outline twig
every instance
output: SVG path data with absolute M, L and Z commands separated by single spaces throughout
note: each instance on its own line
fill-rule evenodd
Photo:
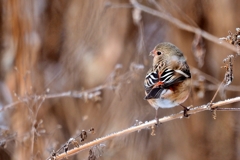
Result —
M 240 108 L 217 108 L 214 110 L 221 111 L 240 111 Z
M 107 85 L 101 85 L 97 87 L 95 87 L 95 88 L 83 91 L 70 91 L 57 94 L 52 94 L 46 95 L 45 99 L 59 98 L 64 97 L 69 97 L 82 98 L 84 95 L 85 94 L 93 93 L 103 89 L 107 87 Z
M 116 137 L 123 136 L 133 132 L 139 131 L 142 129 L 144 129 L 152 126 L 155 125 L 156 121 L 154 120 L 152 120 L 136 126 L 133 126 L 124 130 L 114 133 L 111 134 L 101 138 L 99 138 L 95 140 L 72 149 L 67 152 L 67 155 L 70 156 L 77 154 L 77 153 L 86 149 L 88 149 L 96 145 L 98 145 L 108 140 L 112 139 Z M 191 108 L 190 109 L 188 112 L 188 114 L 194 114 L 205 111 L 210 111 L 214 108 L 217 111 L 240 111 L 240 108 L 220 108 L 218 107 L 222 106 L 240 101 L 240 97 L 236 97 L 234 98 L 222 101 L 216 102 L 217 103 L 212 103 L 211 108 L 208 104 Z M 159 123 L 162 123 L 174 120 L 183 118 L 183 111 L 180 112 L 169 116 L 164 117 L 159 119 Z M 54 159 L 58 160 L 62 159 L 66 157 L 66 153 L 62 153 L 53 158 L 56 158 Z
M 88 90 L 78 91 L 69 91 L 60 93 L 52 94 L 48 94 L 49 91 L 45 91 L 47 92 L 46 94 L 38 95 L 29 95 L 22 97 L 18 97 L 18 101 L 16 101 L 1 108 L 0 107 L 0 112 L 4 111 L 13 107 L 21 103 L 27 103 L 32 100 L 45 100 L 54 98 L 69 97 L 80 98 L 85 100 L 92 99 L 99 100 L 100 95 L 102 90 L 104 89 L 108 89 L 112 90 L 115 89 L 116 85 L 119 83 L 126 83 L 126 79 L 131 77 L 131 69 L 130 67 L 130 71 L 125 73 L 119 76 L 117 72 L 123 67 L 119 64 L 118 63 L 115 67 L 115 68 L 111 74 L 110 74 L 109 78 L 105 84 L 104 84 Z M 130 65 L 134 71 L 143 69 L 143 66 L 138 64 L 137 64 Z
M 190 66 L 191 68 L 191 72 L 195 74 L 196 74 L 196 71 L 199 76 L 199 74 L 203 76 L 204 76 L 205 79 L 216 85 L 220 84 L 222 82 L 220 81 L 214 77 L 206 73 L 205 73 L 199 69 L 195 68 L 197 67 Z
M 195 74 L 196 74 L 196 71 L 199 76 L 199 74 L 203 76 L 204 76 L 205 79 L 210 82 L 214 84 L 206 84 L 205 87 L 208 91 L 209 90 L 216 91 L 214 90 L 218 89 L 220 83 L 221 85 L 221 82 L 219 80 L 212 76 L 207 74 L 196 68 L 192 66 L 190 66 L 191 68 L 191 72 Z M 240 86 L 238 85 L 231 85 L 233 84 L 230 85 L 226 87 L 225 86 L 225 90 L 231 91 L 238 92 L 240 91 Z
M 24 100 L 19 100 L 17 101 L 12 103 L 5 106 L 1 108 L 0 107 L 0 112 L 1 112 L 8 109 L 12 108 L 12 107 L 17 105 L 21 103 L 24 103 L 26 101 Z
M 215 99 L 219 91 L 223 85 L 224 79 L 219 86 L 213 97 L 210 102 L 210 106 L 212 103 Z
M 4 111 L 13 107 L 14 106 L 18 105 L 18 104 L 27 102 L 32 99 L 36 99 L 36 98 L 41 101 L 43 100 L 57 98 L 66 97 L 83 98 L 84 98 L 84 96 L 92 93 L 96 93 L 95 96 L 99 96 L 100 95 L 100 91 L 98 94 L 97 92 L 105 88 L 107 88 L 107 85 L 101 85 L 92 89 L 81 91 L 69 91 L 60 93 L 52 94 L 36 95 L 31 96 L 29 95 L 26 97 L 24 97 L 19 100 L 5 106 L 1 108 L 0 107 L 0 112 Z
M 217 44 L 222 45 L 227 48 L 235 52 L 237 52 L 237 48 L 234 46 L 222 40 L 220 44 L 219 38 L 199 28 L 194 27 L 184 23 L 176 18 L 168 14 L 160 12 L 154 9 L 144 6 L 137 2 L 137 0 L 130 0 L 133 6 L 134 7 L 139 9 L 145 12 L 150 14 L 161 18 L 173 24 L 181 29 L 200 35 L 205 38 Z

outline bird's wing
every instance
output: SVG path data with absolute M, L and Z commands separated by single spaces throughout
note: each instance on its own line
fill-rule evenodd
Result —
M 158 70 L 150 70 L 147 74 L 145 78 L 144 84 L 146 92 L 148 93 L 150 90 L 151 92 L 151 90 L 158 81 L 159 83 L 160 78 L 159 77 Z
M 145 87 L 147 94 L 145 97 L 145 99 L 155 99 L 160 97 L 163 90 L 166 89 L 175 84 L 183 81 L 187 78 L 190 78 L 191 76 L 189 70 L 179 70 L 165 69 L 160 75 L 155 72 L 154 74 L 154 72 L 147 74 L 145 82 Z
M 167 76 L 164 76 L 165 74 L 161 74 L 164 75 L 160 77 L 160 81 L 164 82 L 163 83 L 163 86 L 161 87 L 166 88 L 168 88 L 173 85 L 177 83 L 181 82 L 188 78 L 191 78 L 191 74 L 190 74 L 189 70 L 171 70 L 172 72 L 170 73 L 173 73 Z M 166 71 L 162 72 L 164 73 Z

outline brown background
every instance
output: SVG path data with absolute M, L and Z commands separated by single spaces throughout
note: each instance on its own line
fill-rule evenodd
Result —
M 5 151 L 14 159 L 46 159 L 52 150 L 58 150 L 69 138 L 73 137 L 82 130 L 95 129 L 95 134 L 88 134 L 87 141 L 127 128 L 135 124 L 136 119 L 143 122 L 154 119 L 155 110 L 143 99 L 144 95 L 143 83 L 146 72 L 151 65 L 152 59 L 148 55 L 152 48 L 160 42 L 167 41 L 174 43 L 183 51 L 191 68 L 193 79 L 192 94 L 184 105 L 199 105 L 208 103 L 212 98 L 218 84 L 224 78 L 223 59 L 232 52 L 215 43 L 203 39 L 206 54 L 203 67 L 199 67 L 192 51 L 192 45 L 195 35 L 177 28 L 169 22 L 145 13 L 141 13 L 142 19 L 136 24 L 133 20 L 132 13 L 133 9 L 128 1 L 122 0 L 66 0 L 39 1 L 27 0 L 0 0 L 0 11 L 0 87 L 1 91 L 0 98 L 2 107 L 17 101 L 23 102 L 1 112 L 1 140 L 7 144 Z M 98 159 L 125 159 L 142 160 L 151 159 L 174 160 L 200 160 L 205 159 L 214 160 L 226 159 L 231 160 L 240 159 L 239 122 L 239 112 L 222 112 L 217 114 L 217 119 L 213 120 L 211 112 L 202 112 L 191 117 L 162 124 L 156 130 L 157 136 L 150 136 L 150 130 L 143 130 L 124 137 L 119 137 L 105 143 L 106 147 L 101 148 L 94 154 L 102 156 Z M 160 0 L 159 3 L 164 13 L 169 14 L 188 24 L 202 29 L 220 38 L 228 35 L 228 30 L 234 31 L 240 25 L 239 13 L 240 2 L 236 0 L 231 1 L 223 0 L 214 1 L 212 0 L 174 1 Z M 91 100 L 71 97 L 59 97 L 43 100 L 44 95 L 48 95 L 70 91 L 80 91 L 108 83 L 107 88 L 101 90 L 101 96 Z M 239 85 L 239 57 L 235 57 L 234 62 L 234 80 L 232 85 Z M 235 91 L 227 90 L 221 97 L 217 96 L 215 101 L 226 98 L 236 97 L 239 93 L 238 87 L 232 87 Z M 179 112 L 182 107 L 176 107 L 172 109 L 159 109 L 159 117 Z M 86 150 L 68 159 L 88 159 L 88 150 Z M 157 9 L 153 1 L 141 0 L 142 4 Z M 122 68 L 114 71 L 116 64 L 121 64 Z M 211 77 L 209 77 L 193 69 L 197 68 Z M 238 103 L 235 103 L 226 107 L 238 107 Z M 4 151 L 0 150 L 2 156 Z

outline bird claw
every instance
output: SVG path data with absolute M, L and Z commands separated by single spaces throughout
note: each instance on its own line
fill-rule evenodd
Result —
M 183 113 L 184 117 L 187 118 L 191 115 L 186 113 L 190 110 L 186 107 L 185 106 Z
M 155 119 L 156 121 L 155 126 L 158 127 L 159 123 L 157 116 Z

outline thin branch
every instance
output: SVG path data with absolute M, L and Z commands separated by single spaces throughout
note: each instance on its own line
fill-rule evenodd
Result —
M 225 80 L 223 80 L 217 89 L 217 90 L 214 95 L 211 101 L 210 102 L 211 105 L 212 103 L 215 99 L 219 91 L 223 85 L 224 81 Z
M 52 94 L 46 95 L 45 99 L 59 98 L 64 97 L 68 97 L 81 98 L 86 94 L 94 93 L 103 89 L 107 87 L 107 85 L 101 85 L 97 87 L 95 87 L 95 88 L 83 91 L 70 91 L 57 94 Z
M 198 75 L 200 74 L 201 75 L 207 80 L 216 85 L 218 85 L 222 82 L 220 81 L 214 77 L 206 73 L 205 73 L 199 69 L 195 67 L 191 66 L 190 65 L 191 69 L 191 72 L 195 74 L 199 74 Z
M 154 120 L 152 120 L 136 126 L 133 126 L 124 130 L 114 133 L 111 134 L 101 138 L 99 138 L 95 140 L 72 149 L 67 152 L 67 156 L 71 156 L 76 154 L 83 150 L 88 149 L 92 147 L 100 144 L 104 142 L 112 139 L 116 137 L 123 136 L 133 132 L 139 131 L 141 130 L 155 125 L 156 121 Z M 205 111 L 212 111 L 213 109 L 217 111 L 240 111 L 240 108 L 220 108 L 218 107 L 222 106 L 240 101 L 240 97 L 236 97 L 234 98 L 222 101 L 216 102 L 217 103 L 212 103 L 211 107 L 207 104 L 200 106 L 195 107 L 191 107 L 189 111 L 188 110 L 188 114 L 194 114 Z M 164 117 L 159 119 L 159 123 L 162 123 L 170 121 L 177 119 L 182 119 L 183 117 L 183 111 L 180 112 L 169 116 Z M 54 159 L 58 160 L 62 159 L 66 157 L 66 153 L 62 153 L 53 158 L 56 158 Z
M 240 108 L 216 108 L 217 111 L 240 111 Z
M 38 98 L 38 100 L 43 100 L 57 98 L 66 97 L 83 98 L 87 95 L 91 96 L 92 95 L 90 94 L 95 94 L 93 95 L 94 96 L 100 96 L 101 93 L 99 91 L 105 88 L 107 88 L 107 85 L 101 85 L 94 88 L 88 90 L 80 91 L 69 91 L 60 93 L 52 94 L 36 95 L 24 97 L 19 100 L 5 106 L 1 108 L 0 107 L 0 112 L 4 111 L 13 107 L 14 106 L 18 105 L 18 104 L 27 102 L 32 99 Z
M 194 74 L 196 74 L 196 71 L 198 75 L 202 75 L 206 80 L 214 84 L 205 84 L 206 91 L 207 90 L 214 91 L 218 89 L 219 85 L 220 83 L 221 85 L 221 81 L 220 81 L 214 77 L 205 73 L 198 69 L 192 66 L 190 66 L 191 68 L 191 72 Z M 230 85 L 225 87 L 224 90 L 238 92 L 240 92 L 240 86 L 238 85 L 231 85 L 233 84 Z M 193 86 L 198 86 L 198 84 L 195 85 L 194 83 Z
M 8 109 L 12 108 L 12 107 L 17 105 L 21 103 L 24 103 L 26 101 L 24 100 L 19 100 L 17 101 L 12 103 L 5 106 L 1 108 L 0 107 L 0 112 L 1 112 Z
M 95 99 L 95 100 L 99 98 L 103 89 L 107 89 L 114 90 L 117 85 L 121 83 L 126 83 L 126 79 L 131 78 L 131 73 L 137 71 L 135 70 L 140 70 L 143 69 L 142 65 L 134 65 L 132 66 L 134 70 L 135 69 L 134 71 L 131 71 L 131 69 L 130 67 L 130 71 L 127 72 L 119 76 L 117 72 L 123 67 L 121 65 L 117 64 L 112 72 L 109 77 L 105 84 L 97 86 L 97 87 L 91 89 L 79 91 L 69 91 L 60 93 L 52 94 L 48 94 L 48 91 L 46 91 L 47 93 L 46 94 L 38 95 L 29 95 L 22 97 L 18 97 L 18 101 L 16 101 L 1 108 L 0 107 L 0 112 L 4 111 L 8 109 L 21 103 L 27 103 L 32 100 L 36 100 L 36 99 L 41 101 L 43 100 L 55 98 L 67 97 L 80 98 L 86 100 Z
M 237 48 L 234 46 L 224 41 L 221 41 L 221 43 L 218 42 L 220 42 L 219 38 L 199 28 L 194 27 L 187 24 L 168 14 L 163 13 L 151 8 L 144 6 L 137 2 L 137 0 L 130 0 L 133 6 L 134 7 L 152 15 L 159 17 L 173 24 L 179 28 L 187 31 L 192 32 L 196 34 L 198 34 L 207 39 L 217 44 L 222 45 L 227 48 L 235 52 L 237 52 Z

